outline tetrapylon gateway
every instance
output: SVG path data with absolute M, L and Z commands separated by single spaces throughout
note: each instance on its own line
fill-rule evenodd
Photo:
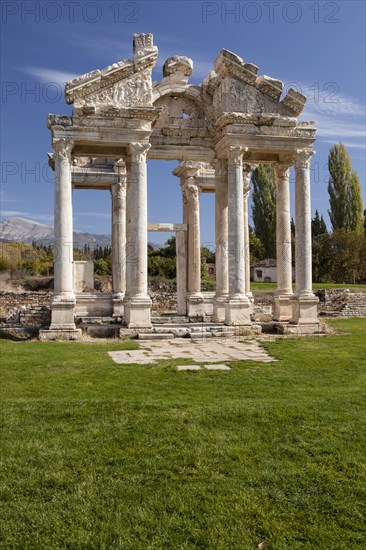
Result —
M 194 62 L 185 56 L 174 56 L 164 61 L 162 81 L 152 82 L 151 74 L 159 53 L 150 34 L 135 34 L 133 40 L 133 60 L 125 59 L 100 70 L 95 70 L 69 81 L 65 88 L 66 103 L 73 104 L 72 116 L 48 115 L 48 127 L 51 131 L 53 152 L 49 154 L 49 161 L 55 172 L 55 238 L 54 289 L 51 326 L 40 333 L 41 339 L 78 339 L 81 334 L 74 321 L 77 317 L 97 314 L 114 317 L 126 329 L 152 331 L 151 300 L 148 294 L 147 230 L 167 230 L 176 232 L 178 313 L 189 320 L 206 319 L 228 326 L 242 326 L 250 328 L 253 299 L 250 289 L 248 207 L 249 183 L 253 168 L 260 163 L 273 164 L 276 181 L 276 207 L 277 287 L 273 319 L 285 326 L 284 331 L 318 332 L 321 326 L 317 314 L 317 299 L 312 290 L 310 164 L 316 132 L 315 122 L 297 121 L 307 99 L 291 87 L 284 95 L 282 81 L 264 75 L 258 76 L 258 67 L 225 49 L 221 50 L 211 71 L 201 84 L 189 84 Z M 80 292 L 76 264 L 73 260 L 73 224 L 72 189 L 105 189 L 111 192 L 113 292 L 106 295 L 90 292 Z M 183 219 L 180 223 L 147 225 L 147 159 L 174 160 L 179 162 L 173 173 L 180 181 L 183 205 Z M 216 294 L 210 301 L 201 293 L 200 225 L 200 193 L 215 192 Z M 295 168 L 296 288 L 292 287 L 291 231 L 289 174 L 291 165 Z

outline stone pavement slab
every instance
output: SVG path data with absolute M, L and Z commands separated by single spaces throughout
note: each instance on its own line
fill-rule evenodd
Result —
M 178 371 L 196 371 L 201 370 L 201 367 L 198 365 L 180 365 L 176 367 Z
M 192 342 L 192 340 L 183 338 L 175 338 L 174 340 L 164 341 L 140 341 L 140 350 L 128 350 L 108 352 L 112 359 L 119 364 L 153 364 L 160 360 L 187 359 L 200 363 L 224 363 L 228 361 L 243 361 L 250 360 L 264 362 L 277 361 L 267 353 L 262 347 L 258 341 L 254 340 L 241 342 L 235 339 L 228 338 L 224 340 L 212 338 L 206 341 Z
M 223 364 L 215 364 L 211 365 L 204 365 L 204 368 L 208 370 L 219 371 L 230 371 L 231 369 L 232 368 L 228 366 Z

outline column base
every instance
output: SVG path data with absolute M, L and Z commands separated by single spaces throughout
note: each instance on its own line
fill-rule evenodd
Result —
M 277 294 L 274 299 L 273 320 L 282 322 L 283 321 L 289 321 L 293 316 L 293 294 Z
M 149 296 L 144 297 L 131 297 L 124 301 L 124 321 L 128 328 L 152 328 L 151 317 L 151 310 L 152 302 Z
M 233 297 L 228 299 L 225 303 L 225 325 L 251 325 L 250 310 L 250 303 L 246 295 L 241 297 Z
M 124 313 L 124 306 L 123 302 L 124 298 L 124 293 L 114 293 L 112 297 L 113 317 L 123 317 Z
M 64 294 L 54 295 L 52 300 L 51 307 L 51 321 L 50 330 L 62 331 L 75 330 L 74 313 L 76 302 L 75 295 L 72 293 L 66 293 Z
M 75 341 L 80 339 L 82 335 L 81 329 L 58 329 L 51 329 L 43 330 L 39 330 L 39 340 L 44 341 Z
M 318 297 L 313 294 L 309 295 L 303 296 L 295 296 L 292 302 L 293 306 L 292 309 L 292 317 L 289 323 L 298 325 L 315 324 L 319 324 L 320 322 L 318 318 L 317 306 L 319 301 Z
M 187 296 L 187 315 L 190 319 L 194 320 L 198 318 L 204 318 L 204 299 L 201 293 L 195 293 Z
M 224 296 L 218 296 L 214 298 L 213 303 L 213 321 L 216 322 L 224 322 L 225 320 L 225 303 L 228 299 L 228 295 Z

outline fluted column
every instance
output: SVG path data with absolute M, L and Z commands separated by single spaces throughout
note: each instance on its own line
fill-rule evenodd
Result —
M 177 272 L 176 276 L 177 282 L 177 315 L 187 315 L 187 276 L 188 274 L 187 269 L 188 247 L 188 231 L 176 231 L 176 266 Z M 182 223 L 188 227 L 188 199 L 186 191 L 181 181 L 182 201 Z
M 73 280 L 73 225 L 72 202 L 71 165 L 71 154 L 73 146 L 73 141 L 64 139 L 60 139 L 54 143 L 55 179 L 55 200 L 54 223 L 55 248 L 54 263 L 54 289 L 55 295 L 64 297 L 74 299 Z
M 250 248 L 249 225 L 249 219 L 248 202 L 250 191 L 250 183 L 252 171 L 255 169 L 256 165 L 252 164 L 244 163 L 243 167 L 244 201 L 243 211 L 244 217 L 244 243 L 245 248 L 244 252 L 245 270 L 245 292 L 251 304 L 251 309 L 253 309 L 254 303 L 253 295 L 251 291 L 250 284 Z
M 173 170 L 173 175 L 179 176 L 182 191 L 183 205 L 183 224 L 187 225 L 187 231 L 185 235 L 186 247 L 186 311 L 188 316 L 193 320 L 203 319 L 204 313 L 204 301 L 201 292 L 201 254 L 200 231 L 200 188 L 196 183 L 196 179 L 200 172 L 202 163 L 191 161 L 181 161 L 177 167 Z M 179 309 L 184 312 L 184 308 L 180 301 Z M 184 267 L 184 261 L 180 266 Z M 177 282 L 181 280 L 178 276 Z
M 122 301 L 124 297 L 126 286 L 126 194 L 127 176 L 126 165 L 123 159 L 119 159 L 114 166 L 114 170 L 117 175 L 118 181 L 111 186 L 112 208 L 112 279 L 113 301 L 113 314 L 118 317 L 123 315 L 123 308 Z
M 216 277 L 216 292 L 213 304 L 213 321 L 222 323 L 225 319 L 225 302 L 228 297 L 229 284 L 228 269 L 228 192 L 227 169 L 227 160 L 217 160 L 215 163 L 215 227 L 216 253 L 215 265 Z
M 243 178 L 243 148 L 239 147 L 230 147 L 228 154 L 228 223 L 229 257 L 229 300 L 225 305 L 226 310 L 225 323 L 229 325 L 241 325 L 250 323 L 250 306 L 248 298 L 245 294 L 245 269 L 244 252 L 245 248 L 244 235 L 244 201 Z
M 296 253 L 296 294 L 300 296 L 306 296 L 313 295 L 312 288 L 312 254 L 311 231 L 311 210 L 310 187 L 310 159 L 313 154 L 313 151 L 300 151 L 297 155 L 295 162 L 295 231 Z
M 199 206 L 200 191 L 198 187 L 194 182 L 194 178 L 190 176 L 187 180 L 186 189 L 188 200 L 189 237 L 188 242 L 189 259 L 188 276 L 188 292 L 190 296 L 194 296 L 201 295 L 201 266 L 200 243 L 200 229 Z
M 290 167 L 288 164 L 281 163 L 274 166 L 274 170 L 276 183 L 276 246 L 277 268 L 277 289 L 275 299 L 274 313 L 273 318 L 278 321 L 288 321 L 292 316 L 292 304 L 291 299 L 293 294 L 292 285 L 292 264 L 291 241 L 290 190 L 289 185 Z
M 298 150 L 295 162 L 295 231 L 296 253 L 296 263 L 295 267 L 296 275 L 296 299 L 294 302 L 294 306 L 292 322 L 300 324 L 318 323 L 317 314 L 317 304 L 318 300 L 314 295 L 312 289 L 312 254 L 311 231 L 311 209 L 310 186 L 310 161 L 313 151 L 303 150 Z
M 127 214 L 126 225 L 126 296 L 124 304 L 124 315 L 127 326 L 133 328 L 151 328 L 151 301 L 147 293 L 148 288 L 147 243 L 147 189 L 146 156 L 151 144 L 132 142 L 130 146 L 131 157 L 130 172 L 127 182 L 126 209 Z
M 55 183 L 54 226 L 55 241 L 54 246 L 54 293 L 51 306 L 52 312 L 50 330 L 40 331 L 40 339 L 51 340 L 56 338 L 69 339 L 77 339 L 81 334 L 81 330 L 75 328 L 74 315 L 74 310 L 76 302 L 73 284 L 73 223 L 72 200 L 71 160 L 73 141 L 68 139 L 59 139 L 54 141 Z

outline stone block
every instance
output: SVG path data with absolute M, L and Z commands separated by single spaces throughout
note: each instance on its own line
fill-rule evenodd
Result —
M 167 333 L 139 333 L 138 335 L 138 339 L 141 340 L 170 340 L 174 339 L 174 335 Z
M 293 306 L 293 310 L 292 317 L 290 323 L 298 325 L 307 324 L 319 324 L 317 308 L 319 302 L 319 298 L 314 295 L 309 296 L 296 296 L 292 302 Z
M 274 297 L 273 319 L 277 321 L 288 321 L 292 318 L 293 314 L 293 302 L 292 304 L 293 295 L 278 295 Z
M 72 341 L 79 340 L 82 335 L 81 329 L 76 329 L 66 330 L 68 329 L 58 330 L 49 329 L 47 330 L 39 330 L 39 339 L 42 341 Z
M 251 326 L 250 311 L 250 304 L 247 298 L 243 299 L 230 299 L 225 302 L 225 324 L 230 326 L 231 325 L 246 325 Z
M 209 365 L 204 365 L 204 368 L 208 370 L 217 371 L 230 371 L 231 369 L 232 368 L 228 366 L 223 364 L 207 364 Z
M 94 261 L 74 261 L 74 292 L 94 292 Z
M 128 328 L 136 328 L 140 329 L 145 328 L 152 328 L 151 319 L 151 302 L 150 297 L 146 299 L 130 299 L 124 302 L 124 316 L 125 322 Z

